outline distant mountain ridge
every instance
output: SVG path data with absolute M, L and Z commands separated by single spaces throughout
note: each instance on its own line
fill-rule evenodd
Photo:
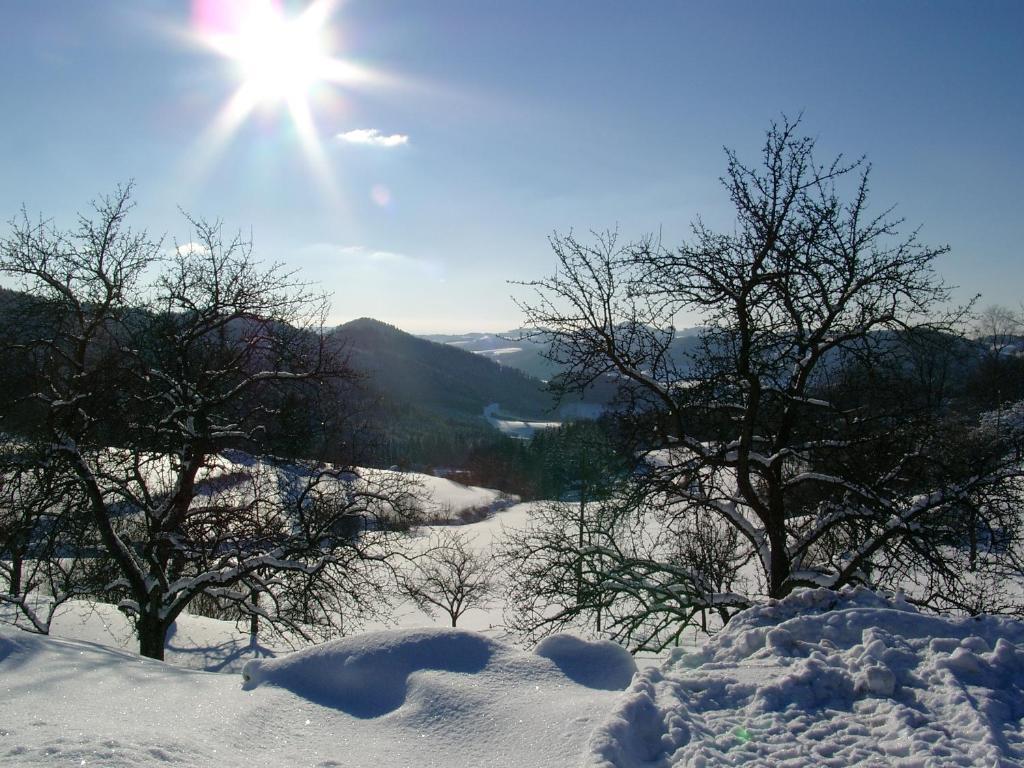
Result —
M 460 334 L 433 334 L 420 336 L 430 341 L 456 348 L 490 359 L 504 366 L 517 369 L 529 375 L 542 380 L 548 380 L 558 373 L 558 367 L 544 356 L 546 345 L 525 337 L 525 331 L 514 330 L 498 334 L 475 332 Z
M 434 342 L 451 346 L 491 359 L 505 366 L 517 369 L 542 380 L 548 380 L 559 374 L 559 367 L 544 356 L 548 348 L 546 344 L 527 337 L 527 331 L 518 329 L 500 333 L 428 334 L 420 337 Z M 700 328 L 688 328 L 677 331 L 669 352 L 679 365 L 684 365 L 687 356 L 695 351 L 699 338 Z

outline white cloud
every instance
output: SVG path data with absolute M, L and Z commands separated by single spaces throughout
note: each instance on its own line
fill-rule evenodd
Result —
M 337 134 L 338 139 L 347 143 L 383 147 L 394 147 L 408 144 L 409 139 L 408 135 L 400 134 L 383 135 L 378 129 L 356 129 Z
M 209 249 L 203 244 L 196 242 L 187 242 L 174 245 L 173 253 L 181 256 L 200 255 L 205 255 L 209 254 Z

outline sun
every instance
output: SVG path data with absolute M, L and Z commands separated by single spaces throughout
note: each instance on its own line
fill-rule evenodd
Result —
M 324 192 L 334 201 L 339 198 L 317 125 L 317 110 L 336 116 L 345 104 L 344 94 L 351 89 L 374 86 L 381 81 L 379 74 L 337 56 L 335 13 L 339 0 L 311 0 L 300 13 L 291 13 L 283 0 L 192 0 L 189 38 L 212 50 L 229 63 L 229 75 L 235 87 L 206 129 L 197 138 L 185 172 L 188 180 L 202 179 L 246 121 L 256 112 L 283 112 L 288 121 L 268 121 L 263 125 L 282 126 L 289 124 L 293 130 L 279 135 L 296 137 L 310 169 Z
M 182 170 L 185 185 L 199 185 L 249 119 L 262 112 L 259 130 L 250 134 L 269 152 L 287 152 L 297 145 L 326 201 L 342 214 L 346 209 L 330 158 L 320 137 L 335 134 L 323 131 L 318 123 L 325 121 L 336 122 L 347 111 L 350 98 L 363 89 L 401 86 L 403 81 L 338 55 L 340 25 L 337 16 L 339 0 L 258 0 L 192 0 L 186 39 L 216 53 L 227 65 L 226 72 L 233 87 L 209 124 L 197 135 Z
M 325 50 L 323 26 L 319 17 L 307 14 L 293 18 L 287 17 L 279 6 L 271 3 L 253 3 L 246 14 L 238 19 L 236 28 L 230 33 L 214 41 L 220 52 L 236 63 L 242 87 L 256 101 L 263 104 L 284 102 L 290 103 L 307 98 L 311 88 L 319 82 L 330 79 L 333 67 L 331 59 Z

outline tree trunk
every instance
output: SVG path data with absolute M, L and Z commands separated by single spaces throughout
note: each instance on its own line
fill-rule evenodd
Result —
M 23 558 L 20 552 L 20 544 L 14 544 L 11 560 L 11 572 L 9 590 L 10 595 L 20 595 L 22 588 L 22 580 Z
M 785 583 L 790 575 L 791 566 L 786 548 L 786 534 L 784 529 L 779 530 L 780 526 L 772 526 L 768 532 L 770 552 L 769 597 L 779 599 L 785 597 L 789 591 Z
M 259 617 L 257 613 L 254 612 L 250 614 L 250 645 L 254 647 L 256 646 L 258 641 L 259 621 Z M 254 609 L 258 607 L 259 603 L 260 593 L 254 590 L 252 593 L 252 605 Z
M 577 608 L 582 604 L 585 598 L 584 591 L 584 572 L 583 551 L 585 544 L 585 519 L 587 498 L 586 497 L 585 487 L 581 486 L 580 492 L 578 525 L 577 538 L 577 560 L 575 565 L 576 597 Z
M 154 617 L 143 615 L 136 620 L 136 629 L 139 639 L 139 652 L 141 656 L 160 660 L 164 659 L 167 625 Z

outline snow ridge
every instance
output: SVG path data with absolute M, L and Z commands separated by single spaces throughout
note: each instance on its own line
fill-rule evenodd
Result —
M 860 588 L 837 592 L 821 589 L 799 591 L 790 597 L 745 611 L 698 653 L 675 652 L 662 668 L 640 674 L 612 714 L 591 736 L 589 765 L 622 768 L 633 766 L 835 766 L 1007 766 L 1024 764 L 1024 623 L 999 617 L 953 618 L 922 614 L 898 597 L 889 599 Z

